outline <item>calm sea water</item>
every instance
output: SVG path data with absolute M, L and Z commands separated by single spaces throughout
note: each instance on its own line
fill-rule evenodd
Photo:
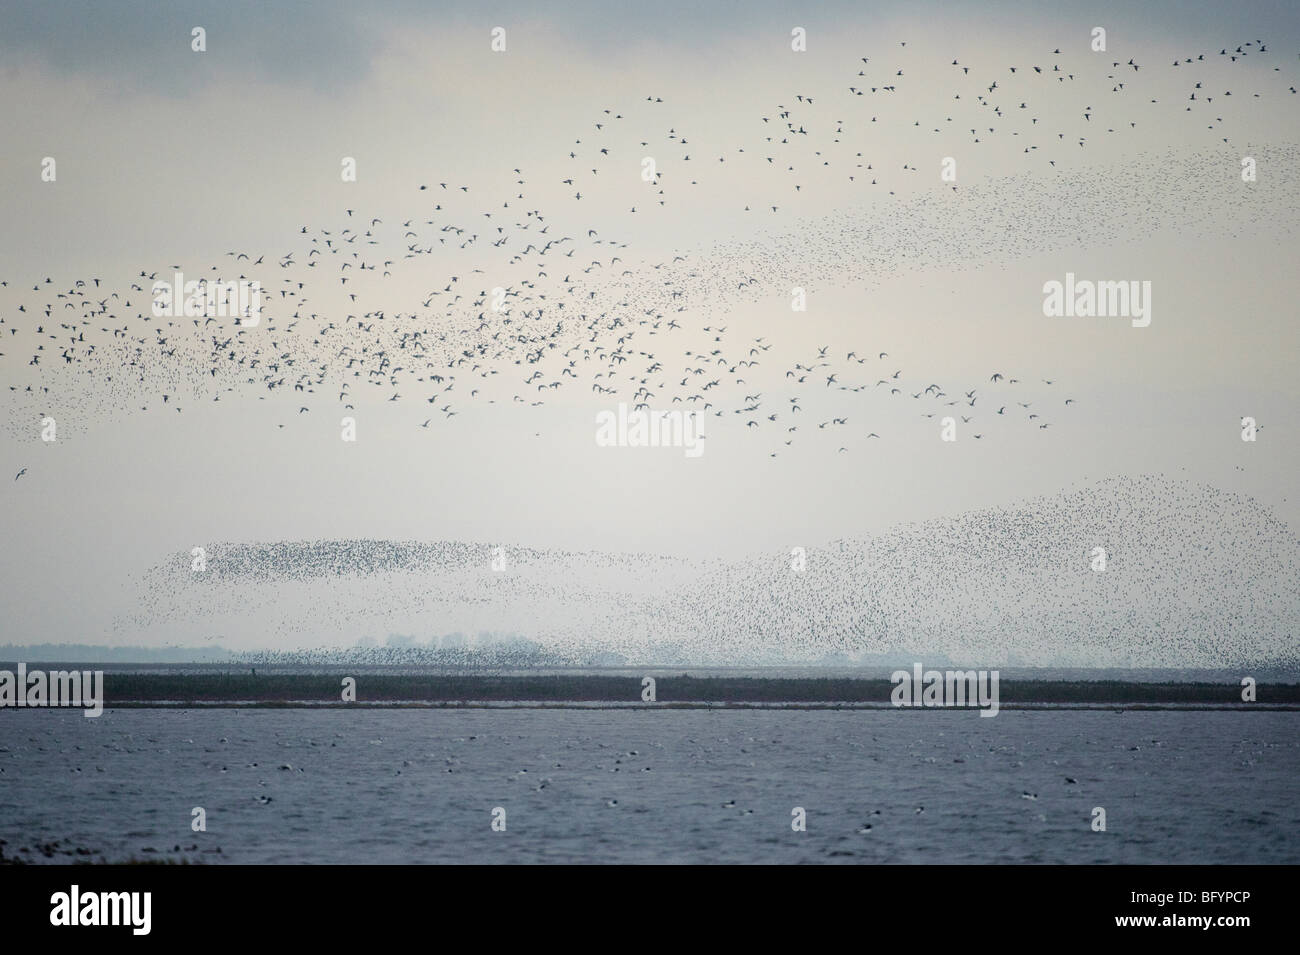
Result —
M 990 720 L 971 711 L 559 710 L 108 710 L 99 720 L 60 710 L 8 710 L 0 714 L 0 836 L 5 854 L 39 862 L 179 858 L 211 863 L 658 862 L 966 862 L 1296 863 L 1300 858 L 1300 712 L 1004 711 Z M 1090 831 L 1092 809 L 1106 809 L 1107 832 Z M 206 809 L 207 832 L 191 831 L 192 808 Z M 807 812 L 807 832 L 791 831 L 792 808 Z M 505 809 L 506 832 L 490 829 L 495 807 Z

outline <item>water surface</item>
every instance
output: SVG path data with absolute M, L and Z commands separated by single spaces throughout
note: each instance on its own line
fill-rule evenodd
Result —
M 990 720 L 972 711 L 892 710 L 649 710 L 121 709 L 90 720 L 73 710 L 10 710 L 0 713 L 0 836 L 6 856 L 38 861 L 180 858 L 203 862 L 433 863 L 438 862 L 742 862 L 1295 863 L 1300 860 L 1300 712 L 1006 710 Z M 206 809 L 207 832 L 191 832 L 192 808 Z M 1092 809 L 1106 809 L 1107 832 L 1090 830 Z M 807 832 L 791 831 L 792 808 L 807 812 Z M 490 829 L 495 807 L 505 809 L 506 832 Z

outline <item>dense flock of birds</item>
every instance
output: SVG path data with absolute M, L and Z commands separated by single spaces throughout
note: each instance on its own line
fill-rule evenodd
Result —
M 886 56 L 862 56 L 838 90 L 794 93 L 753 117 L 753 135 L 720 154 L 701 152 L 661 96 L 601 110 L 567 150 L 568 175 L 538 191 L 520 163 L 499 195 L 481 199 L 465 184 L 436 179 L 411 185 L 411 214 L 393 221 L 348 207 L 332 222 L 302 226 L 281 251 L 229 250 L 225 260 L 199 271 L 154 264 L 134 276 L 0 281 L 0 382 L 15 403 L 10 429 L 33 436 L 56 411 L 73 431 L 136 409 L 182 413 L 194 403 L 253 396 L 273 403 L 268 425 L 283 427 L 301 415 L 355 411 L 362 402 L 419 407 L 412 427 L 448 426 L 477 401 L 535 407 L 566 393 L 606 408 L 623 401 L 636 409 L 695 411 L 714 429 L 733 426 L 764 436 L 773 457 L 809 439 L 840 450 L 889 438 L 877 402 L 913 402 L 916 421 L 957 417 L 976 440 L 1012 426 L 1046 431 L 1068 414 L 1074 399 L 1043 374 L 995 366 L 977 380 L 953 383 L 905 366 L 896 346 L 864 337 L 856 343 L 811 342 L 797 354 L 748 329 L 740 310 L 757 302 L 930 265 L 994 260 L 1168 224 L 1198 226 L 1207 201 L 1239 211 L 1256 200 L 1237 189 L 1231 123 L 1238 102 L 1289 97 L 1297 92 L 1265 42 L 1253 40 L 1156 64 L 1092 54 L 1077 67 L 1064 66 L 1059 48 L 998 68 L 916 63 L 905 43 Z M 744 210 L 777 227 L 709 248 L 659 255 L 636 251 L 629 239 L 579 224 L 595 197 L 613 202 L 603 184 L 622 175 L 646 196 L 636 171 L 644 154 L 659 154 L 647 201 L 629 203 L 630 215 L 681 204 L 716 179 L 752 182 Z M 1181 114 L 1184 132 L 1199 131 L 1203 150 L 1133 158 L 1120 172 L 1141 177 L 1148 201 L 1131 208 L 1112 201 L 1115 170 L 1062 173 L 1056 168 L 1103 137 L 1121 138 L 1142 126 L 1144 111 L 1156 122 Z M 1014 140 L 1024 174 L 905 198 L 894 194 L 923 168 L 940 177 L 923 135 L 957 131 L 973 146 Z M 258 325 L 212 315 L 160 317 L 152 313 L 152 285 L 178 271 L 202 282 L 259 281 L 263 305 Z M 900 128 L 891 105 L 945 78 L 952 91 L 947 105 Z M 1188 95 L 1175 103 L 1147 93 L 1146 77 L 1175 70 Z M 844 211 L 801 220 L 799 196 L 832 190 Z M 885 137 L 918 155 L 899 169 L 872 162 L 872 145 Z M 409 301 L 393 289 L 417 280 L 426 290 Z M 1091 102 L 1076 116 L 1059 107 L 1077 95 Z M 564 196 L 550 212 L 540 208 L 537 191 Z M 866 227 L 858 201 L 882 201 Z
M 949 659 L 963 665 L 1174 667 L 1295 666 L 1295 581 L 1300 578 L 1300 539 L 1255 499 L 1183 480 L 1146 476 L 1110 479 L 1011 507 L 983 509 L 891 529 L 881 535 L 732 560 L 549 550 L 444 542 L 353 540 L 213 545 L 203 573 L 194 573 L 188 553 L 167 558 L 139 581 L 138 614 L 118 622 L 124 634 L 171 633 L 193 627 L 205 628 L 208 647 L 239 645 L 238 628 L 275 635 L 257 659 L 270 665 L 311 662 L 488 664 L 494 666 L 579 665 L 663 665 L 722 666 Z

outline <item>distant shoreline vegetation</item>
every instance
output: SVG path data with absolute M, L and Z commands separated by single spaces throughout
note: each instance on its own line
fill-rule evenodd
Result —
M 568 704 L 638 705 L 656 709 L 681 705 L 850 705 L 891 708 L 891 680 L 837 676 L 690 676 L 656 671 L 654 700 L 644 699 L 642 677 L 583 673 L 520 674 L 454 673 L 383 673 L 261 672 L 241 667 L 237 669 L 210 668 L 203 672 L 107 671 L 104 681 L 104 706 L 161 705 L 277 705 L 298 706 Z M 1242 702 L 1242 687 L 1230 683 L 1004 679 L 1001 686 L 1002 708 L 1083 705 L 1165 706 L 1170 705 L 1243 709 L 1300 708 L 1300 683 L 1259 683 L 1255 702 Z

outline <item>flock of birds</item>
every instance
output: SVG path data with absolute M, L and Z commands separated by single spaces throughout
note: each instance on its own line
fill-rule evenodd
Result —
M 116 625 L 123 635 L 204 633 L 207 647 L 248 646 L 251 633 L 263 648 L 249 657 L 254 664 L 467 665 L 504 667 L 657 665 L 712 666 L 900 663 L 1113 667 L 1293 667 L 1297 663 L 1293 631 L 1300 543 L 1287 525 L 1250 497 L 1156 474 L 1082 484 L 1056 495 L 892 528 L 876 536 L 728 559 L 491 546 L 451 541 L 423 542 L 368 539 L 211 544 L 204 573 L 193 573 L 189 553 L 171 555 L 140 578 L 134 612 Z M 430 641 L 395 634 L 441 634 Z
M 629 205 L 636 215 L 687 198 L 691 187 L 744 170 L 756 183 L 746 213 L 797 209 L 800 195 L 829 188 L 853 202 L 856 187 L 888 192 L 933 165 L 928 157 L 888 169 L 871 161 L 871 144 L 888 135 L 901 144 L 915 131 L 969 131 L 970 145 L 1014 139 L 1029 170 L 1055 167 L 1066 149 L 1086 149 L 1097 135 L 1131 132 L 1139 121 L 1113 119 L 1140 106 L 1175 108 L 1222 141 L 1235 102 L 1296 93 L 1288 78 L 1260 82 L 1282 68 L 1242 74 L 1246 87 L 1228 88 L 1222 76 L 1274 55 L 1258 40 L 1182 57 L 1166 68 L 1185 76 L 1188 98 L 1172 105 L 1140 91 L 1156 65 L 1095 55 L 1079 68 L 1062 67 L 1059 48 L 992 71 L 955 60 L 944 66 L 953 90 L 947 109 L 886 132 L 875 109 L 908 96 L 914 79 L 934 83 L 933 65 L 899 65 L 907 44 L 888 57 L 863 57 L 844 87 L 827 94 L 796 93 L 755 118 L 753 137 L 716 156 L 665 117 L 670 105 L 652 94 L 639 110 L 658 131 L 631 128 L 630 109 L 605 108 L 569 147 L 558 208 L 544 213 L 521 164 L 500 196 L 480 201 L 468 185 L 434 179 L 413 187 L 411 214 L 394 222 L 348 207 L 336 223 L 300 226 L 294 242 L 279 253 L 230 250 L 224 260 L 186 278 L 262 283 L 261 320 L 257 326 L 211 315 L 160 317 L 152 313 L 152 286 L 183 268 L 149 266 L 130 279 L 42 277 L 30 286 L 0 277 L 0 297 L 17 296 L 0 311 L 0 381 L 21 409 L 10 426 L 30 434 L 57 407 L 78 426 L 138 409 L 181 413 L 195 401 L 280 398 L 275 423 L 332 408 L 347 415 L 364 402 L 419 406 L 418 427 L 430 431 L 479 401 L 535 408 L 563 393 L 607 407 L 623 400 L 636 409 L 694 411 L 714 430 L 733 425 L 766 435 L 773 458 L 807 438 L 826 438 L 834 451 L 888 437 L 876 400 L 914 402 L 917 422 L 953 417 L 981 441 L 1009 424 L 1047 431 L 1074 401 L 1045 376 L 992 367 L 982 380 L 959 383 L 905 370 L 886 343 L 811 344 L 799 355 L 747 330 L 739 310 L 826 273 L 825 261 L 842 258 L 871 275 L 896 270 L 900 249 L 913 265 L 940 257 L 933 240 L 949 214 L 946 255 L 977 233 L 976 253 L 1041 247 L 1045 236 L 981 233 L 970 221 L 985 215 L 1000 186 L 988 183 L 962 235 L 957 211 L 895 198 L 894 222 L 867 239 L 849 214 L 796 225 L 786 236 L 756 235 L 708 250 L 636 257 L 629 241 L 577 224 L 603 184 L 638 167 L 643 152 L 663 153 L 650 185 L 652 200 Z M 1074 118 L 1053 109 L 1058 87 L 1079 85 L 1098 98 Z M 426 292 L 394 303 L 393 285 L 422 279 Z

